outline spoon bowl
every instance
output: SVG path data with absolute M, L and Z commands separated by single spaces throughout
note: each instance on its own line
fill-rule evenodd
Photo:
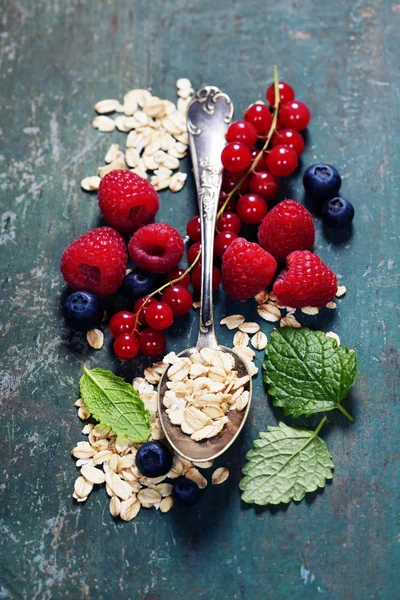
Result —
M 227 95 L 214 86 L 206 86 L 199 90 L 189 104 L 187 119 L 191 154 L 198 197 L 201 227 L 201 286 L 199 328 L 196 346 L 183 351 L 177 356 L 188 357 L 204 348 L 208 348 L 232 354 L 234 361 L 234 368 L 239 378 L 248 374 L 249 380 L 244 387 L 249 393 L 249 401 L 243 411 L 233 410 L 226 413 L 228 421 L 216 436 L 199 441 L 195 441 L 170 421 L 163 402 L 168 380 L 166 368 L 159 384 L 158 393 L 158 411 L 162 428 L 172 448 L 181 456 L 191 461 L 202 462 L 214 459 L 225 451 L 237 438 L 248 416 L 252 389 L 251 378 L 245 361 L 229 348 L 219 345 L 215 336 L 213 312 L 212 277 L 214 238 L 217 210 L 222 178 L 221 152 L 226 143 L 225 135 L 233 116 L 233 104 Z
M 163 374 L 158 387 L 158 407 L 159 415 L 162 427 L 168 441 L 172 448 L 181 456 L 191 461 L 202 462 L 215 459 L 231 446 L 235 441 L 244 425 L 248 415 L 251 402 L 252 392 L 252 385 L 251 376 L 249 381 L 245 386 L 245 390 L 249 391 L 250 399 L 247 405 L 243 411 L 234 410 L 227 413 L 228 421 L 220 433 L 213 437 L 197 442 L 192 440 L 190 436 L 182 432 L 181 428 L 171 423 L 162 402 L 167 386 L 167 368 Z M 226 352 L 232 355 L 235 361 L 235 368 L 239 378 L 249 374 L 246 364 L 237 354 L 230 349 L 224 346 L 218 346 L 214 349 L 221 351 Z M 196 347 L 191 347 L 178 354 L 179 357 L 189 357 L 200 349 Z

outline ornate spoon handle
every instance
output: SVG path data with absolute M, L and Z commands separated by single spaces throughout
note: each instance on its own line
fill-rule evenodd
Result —
M 200 308 L 199 331 L 196 347 L 218 347 L 215 333 L 213 315 L 212 279 L 215 224 L 222 177 L 222 165 L 220 157 L 225 143 L 225 135 L 233 116 L 234 107 L 229 97 L 215 86 L 206 86 L 197 92 L 188 107 L 188 127 L 190 146 L 199 205 L 202 239 L 201 246 L 202 250 L 201 261 L 202 270 Z

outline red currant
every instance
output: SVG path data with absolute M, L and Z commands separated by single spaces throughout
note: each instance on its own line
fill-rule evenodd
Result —
M 261 223 L 261 222 L 268 211 L 268 207 L 266 202 L 263 197 L 255 194 L 248 194 L 239 198 L 237 205 L 237 212 L 241 220 L 246 224 L 255 225 Z
M 284 128 L 293 129 L 297 131 L 301 131 L 306 128 L 310 120 L 310 112 L 307 106 L 303 103 L 297 100 L 293 100 L 281 105 L 279 111 L 279 118 L 281 123 Z
M 167 341 L 164 333 L 161 332 L 154 329 L 149 328 L 142 331 L 139 338 L 140 350 L 143 355 L 153 357 L 165 354 Z
M 122 334 L 126 333 L 130 333 L 134 331 L 136 323 L 136 319 L 135 315 L 131 312 L 127 311 L 120 311 L 113 315 L 113 316 L 110 320 L 109 327 L 111 335 L 116 338 Z
M 251 178 L 249 187 L 251 193 L 259 195 L 263 197 L 267 201 L 271 200 L 275 198 L 278 192 L 278 183 L 276 179 L 272 174 L 267 171 L 263 171 L 261 172 L 255 172 Z
M 241 228 L 241 220 L 236 213 L 227 211 L 217 220 L 216 228 L 218 232 L 226 231 L 230 231 L 238 234 Z
M 147 301 L 147 296 L 141 298 L 137 300 L 134 306 L 134 309 L 135 317 L 140 310 L 139 319 L 140 325 L 147 326 L 146 315 L 147 308 L 148 304 L 143 308 L 142 307 Z
M 186 288 L 180 285 L 176 284 L 167 288 L 162 295 L 162 301 L 169 305 L 171 308 L 174 316 L 180 316 L 188 313 L 192 307 L 193 300 L 191 292 Z
M 224 167 L 226 169 L 230 172 L 236 173 L 247 169 L 251 163 L 251 153 L 249 148 L 242 142 L 231 142 L 225 146 L 221 154 L 221 160 Z
M 287 146 L 279 145 L 271 149 L 267 156 L 266 162 L 269 170 L 273 175 L 285 177 L 291 175 L 296 168 L 297 167 L 298 159 L 296 152 Z
M 174 268 L 169 272 L 167 277 L 168 281 L 172 281 L 180 277 L 185 273 L 185 269 L 178 268 Z M 188 272 L 178 283 L 182 286 L 186 288 L 188 288 L 190 284 L 190 276 Z
M 229 246 L 238 236 L 237 234 L 230 231 L 225 231 L 218 233 L 215 238 L 214 245 L 214 250 L 215 254 L 221 258 L 226 250 Z
M 232 191 L 243 177 L 244 172 L 236 173 L 230 173 L 224 169 L 222 179 L 222 188 L 223 192 L 228 193 Z M 248 189 L 249 179 L 250 178 L 246 177 L 240 186 L 238 191 L 245 194 Z
M 202 272 L 200 264 L 196 264 L 191 274 L 191 278 L 193 286 L 199 292 L 201 288 L 201 272 Z M 219 270 L 214 264 L 213 268 L 212 283 L 212 287 L 214 291 L 218 289 L 221 279 L 221 275 Z
M 139 340 L 136 334 L 132 333 L 125 333 L 120 335 L 115 339 L 114 344 L 114 349 L 115 353 L 120 359 L 124 360 L 128 360 L 133 358 L 139 353 L 140 347 Z
M 280 102 L 281 104 L 292 100 L 295 98 L 295 93 L 292 87 L 288 84 L 284 82 L 279 82 L 278 86 L 279 90 Z M 266 96 L 267 100 L 271 107 L 275 107 L 275 92 L 274 83 L 267 89 Z
M 272 124 L 273 117 L 270 112 L 268 108 L 265 104 L 257 103 L 249 107 L 245 112 L 245 119 L 253 125 L 257 131 L 258 135 L 263 136 L 267 135 L 269 131 Z
M 146 320 L 149 326 L 153 328 L 158 330 L 162 330 L 167 328 L 171 326 L 173 322 L 173 312 L 170 306 L 164 302 L 152 299 L 149 303 L 146 309 Z
M 222 207 L 226 200 L 228 194 L 226 192 L 222 191 L 220 193 L 218 205 L 218 209 L 222 208 Z M 233 212 L 235 209 L 236 201 L 234 197 L 231 197 L 225 209 Z
M 196 242 L 201 240 L 201 230 L 200 217 L 196 216 L 189 220 L 189 221 L 186 228 L 187 232 L 188 235 L 193 242 Z
M 196 259 L 198 254 L 201 250 L 201 243 L 199 242 L 195 242 L 188 250 L 187 254 L 187 258 L 190 266 Z
M 244 120 L 238 120 L 231 124 L 227 131 L 226 138 L 228 142 L 235 142 L 235 141 L 244 143 L 247 147 L 251 148 L 256 143 L 257 139 L 257 131 L 253 125 L 249 122 Z
M 252 158 L 253 163 L 255 159 L 261 154 L 261 158 L 260 158 L 254 171 L 252 172 L 257 172 L 265 170 L 266 166 L 265 163 L 265 155 L 262 149 L 254 148 L 251 152 Z
M 300 157 L 304 149 L 304 142 L 303 138 L 299 132 L 294 130 L 288 129 L 282 129 L 282 130 L 275 132 L 271 139 L 271 143 L 272 147 L 279 145 L 284 145 L 292 149 L 297 153 L 298 157 Z

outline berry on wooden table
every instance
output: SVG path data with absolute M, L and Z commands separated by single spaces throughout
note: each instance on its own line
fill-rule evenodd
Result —
M 263 171 L 266 169 L 266 165 L 265 160 L 266 156 L 263 150 L 258 148 L 254 148 L 251 150 L 252 162 L 254 162 L 257 157 L 261 154 L 262 155 L 257 164 L 253 172 L 258 172 Z
M 274 133 L 271 139 L 271 146 L 274 147 L 279 145 L 283 145 L 293 149 L 296 153 L 299 158 L 304 150 L 304 140 L 300 133 L 297 131 L 289 129 L 282 129 Z
M 244 120 L 239 120 L 232 123 L 228 129 L 226 136 L 227 142 L 242 142 L 251 149 L 257 140 L 257 131 L 253 125 L 249 122 Z
M 172 496 L 176 504 L 180 506 L 191 506 L 195 504 L 198 500 L 200 496 L 200 489 L 198 485 L 193 481 L 185 477 L 181 476 L 175 480 L 172 490 Z
M 98 201 L 100 209 L 106 220 L 116 229 L 123 233 L 132 233 L 137 230 L 140 226 L 148 224 L 152 222 L 159 208 L 159 198 L 155 189 L 147 180 L 128 170 L 114 170 L 104 176 L 100 183 L 98 190 Z
M 129 253 L 134 263 L 139 267 L 147 271 L 155 273 L 166 273 L 176 266 L 182 258 L 184 251 L 184 244 L 183 239 L 176 229 L 165 223 L 156 223 L 140 227 L 133 235 L 128 246 Z
M 238 217 L 245 223 L 251 225 L 255 225 L 261 223 L 268 211 L 268 206 L 264 198 L 256 194 L 248 194 L 240 197 L 237 202 L 236 209 Z
M 270 172 L 266 171 L 260 171 L 253 174 L 250 180 L 249 189 L 252 194 L 256 194 L 262 196 L 267 202 L 274 199 L 278 192 L 279 188 L 277 179 Z
M 279 95 L 280 103 L 284 103 L 295 99 L 295 93 L 293 89 L 288 83 L 284 82 L 278 82 L 279 91 Z M 268 88 L 266 94 L 266 98 L 270 106 L 273 107 L 275 106 L 275 87 L 272 83 Z
M 221 190 L 218 203 L 218 210 L 222 208 L 223 204 L 224 205 L 228 195 L 228 193 Z M 226 210 L 234 212 L 236 204 L 236 201 L 234 197 L 231 197 L 228 202 L 226 206 Z
M 222 282 L 224 291 L 233 299 L 243 301 L 247 300 L 255 296 L 259 292 L 265 289 L 271 282 L 275 274 L 277 266 L 276 259 L 257 244 L 249 242 L 243 238 L 237 238 L 231 244 L 224 254 L 222 261 Z
M 140 325 L 147 326 L 146 315 L 147 305 L 148 307 L 147 300 L 150 304 L 150 299 L 149 302 L 147 296 L 137 300 L 135 303 L 133 311 L 136 316 L 139 312 L 139 321 Z
M 201 250 L 201 243 L 199 242 L 194 242 L 189 248 L 187 253 L 187 257 L 189 265 L 192 265 L 193 263 L 196 259 L 198 255 Z
M 136 334 L 132 332 L 133 333 L 125 333 L 120 335 L 115 339 L 114 344 L 114 352 L 120 359 L 124 360 L 128 360 L 133 358 L 139 353 L 140 347 L 139 340 Z
M 347 228 L 351 223 L 354 217 L 354 207 L 347 199 L 336 197 L 325 202 L 322 209 L 322 219 L 324 224 L 335 229 Z
M 232 191 L 243 177 L 244 175 L 243 171 L 236 173 L 231 173 L 224 169 L 222 177 L 222 192 L 228 193 Z M 250 177 L 246 177 L 240 186 L 238 191 L 241 193 L 245 193 L 248 189 Z
M 164 332 L 150 328 L 148 328 L 143 330 L 140 334 L 139 338 L 140 348 L 140 352 L 145 356 L 155 357 L 157 356 L 164 355 L 166 351 L 167 342 Z
M 121 335 L 125 333 L 131 333 L 135 330 L 136 326 L 136 317 L 134 313 L 127 311 L 120 311 L 115 314 L 111 318 L 109 323 L 109 327 L 111 335 L 116 338 Z
M 307 127 L 310 120 L 310 112 L 307 106 L 303 103 L 296 100 L 292 100 L 281 105 L 279 109 L 279 119 L 283 128 L 292 129 L 298 131 L 302 131 Z
M 144 444 L 137 450 L 136 457 L 136 466 L 140 472 L 146 477 L 155 478 L 166 474 L 171 470 L 173 459 L 170 449 L 159 441 L 152 441 Z
M 307 168 L 303 176 L 303 185 L 307 193 L 315 198 L 328 199 L 337 195 L 341 186 L 341 177 L 337 169 L 331 165 L 327 164 L 314 164 Z
M 158 330 L 163 330 L 171 326 L 173 322 L 174 315 L 172 309 L 169 305 L 164 302 L 152 299 L 151 299 L 146 307 L 146 320 L 148 325 L 152 328 Z
M 121 235 L 112 228 L 107 226 L 94 229 L 82 235 L 65 249 L 61 258 L 60 269 L 67 284 L 74 290 L 85 290 L 93 293 L 100 297 L 105 297 L 114 293 L 120 286 L 125 275 L 127 260 L 127 255 L 125 243 Z
M 284 200 L 276 205 L 265 217 L 260 226 L 258 233 L 258 240 L 261 246 L 272 255 L 279 262 L 284 262 L 287 256 L 296 250 L 311 250 L 313 246 L 315 237 L 315 229 L 312 217 L 310 213 L 303 205 L 293 200 Z
M 191 278 L 193 286 L 195 290 L 200 291 L 201 287 L 201 274 L 202 272 L 200 264 L 196 264 L 191 273 Z M 221 280 L 221 275 L 219 270 L 214 264 L 212 275 L 212 288 L 215 292 L 218 288 Z
M 141 269 L 136 269 L 124 277 L 121 287 L 121 291 L 125 297 L 127 297 L 131 302 L 135 302 L 139 298 L 150 293 L 156 289 L 157 280 L 157 276 L 153 273 L 148 272 Z
M 176 283 L 175 285 L 170 286 L 163 292 L 161 300 L 170 306 L 172 310 L 174 317 L 183 315 L 188 313 L 192 307 L 193 300 L 191 292 L 185 287 Z
M 201 227 L 200 218 L 199 216 L 195 216 L 187 222 L 186 230 L 188 235 L 192 241 L 192 242 L 196 242 L 201 240 Z
M 97 296 L 89 292 L 83 291 L 76 291 L 71 294 L 65 299 L 63 309 L 64 315 L 66 322 L 70 327 L 79 331 L 88 331 L 97 325 L 102 321 L 103 313 L 103 309 L 100 301 Z
M 224 231 L 217 234 L 214 241 L 214 250 L 215 254 L 221 258 L 227 249 L 234 240 L 238 237 L 236 233 L 229 231 Z
M 174 268 L 168 273 L 167 278 L 170 282 L 180 277 L 185 274 L 185 269 L 179 268 Z M 191 282 L 190 276 L 188 272 L 179 282 L 179 285 L 188 288 Z
M 265 104 L 256 103 L 251 106 L 245 111 L 245 120 L 251 123 L 255 128 L 259 136 L 266 136 L 268 133 L 272 124 L 273 117 L 268 108 Z
M 289 147 L 283 145 L 279 145 L 272 148 L 268 154 L 266 160 L 267 167 L 273 175 L 284 177 L 291 175 L 296 168 L 298 163 L 298 157 L 296 151 Z
M 296 308 L 307 306 L 321 307 L 332 301 L 337 290 L 337 279 L 335 275 L 323 262 L 318 256 L 307 250 L 293 252 L 287 257 L 286 268 L 278 276 L 273 286 L 273 291 L 276 295 L 280 304 Z
M 251 165 L 251 153 L 249 147 L 241 142 L 231 142 L 226 145 L 222 151 L 221 156 L 221 160 L 224 167 L 228 172 L 235 173 L 244 171 Z
M 216 228 L 217 232 L 228 231 L 238 234 L 240 231 L 242 225 L 241 220 L 237 214 L 230 211 L 225 211 L 217 221 Z

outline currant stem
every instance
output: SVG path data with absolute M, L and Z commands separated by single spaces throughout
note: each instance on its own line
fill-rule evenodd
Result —
M 249 175 L 253 173 L 264 152 L 266 151 L 272 137 L 272 136 L 276 129 L 280 101 L 279 82 L 278 70 L 275 64 L 274 67 L 274 80 L 275 102 L 273 117 L 270 129 L 266 138 L 264 145 L 251 165 L 240 180 L 228 194 L 225 201 L 217 214 L 217 220 L 222 216 L 229 202 L 234 195 L 240 188 L 242 184 Z
M 190 273 L 199 260 L 201 255 L 201 251 L 200 251 L 193 262 L 183 274 L 176 278 L 171 281 L 169 281 L 165 284 L 147 296 L 146 301 L 142 305 L 136 314 L 136 319 L 135 330 L 137 331 L 138 326 L 140 325 L 139 316 L 142 310 L 147 304 L 151 298 L 160 293 L 165 289 L 170 286 L 175 284 L 184 279 L 185 276 Z

